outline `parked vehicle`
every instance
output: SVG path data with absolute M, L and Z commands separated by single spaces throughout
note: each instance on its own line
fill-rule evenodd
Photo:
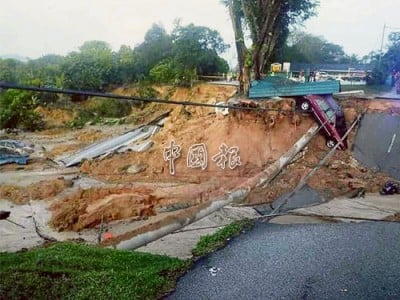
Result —
M 338 143 L 340 143 L 340 149 L 344 150 L 348 147 L 346 138 L 342 142 L 342 138 L 346 132 L 347 128 L 345 120 L 343 111 L 338 103 L 333 99 L 332 95 L 308 95 L 297 99 L 298 104 L 301 110 L 306 111 L 312 111 L 319 124 L 323 126 L 325 137 L 326 135 L 326 144 L 328 148 L 332 148 Z
M 27 154 L 21 154 L 14 151 L 10 149 L 4 148 L 0 148 L 0 165 L 11 163 L 15 163 L 25 165 L 27 164 L 29 159 L 29 155 Z
M 20 141 L 8 139 L 3 139 L 5 140 L 0 140 L 0 149 L 3 148 L 8 149 L 21 154 L 30 154 L 34 152 L 34 145 L 32 144 L 28 144 Z

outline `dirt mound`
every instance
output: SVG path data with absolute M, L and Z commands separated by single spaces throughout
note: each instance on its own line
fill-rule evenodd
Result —
M 60 109 L 53 109 L 55 108 L 50 109 L 42 106 L 38 106 L 35 110 L 42 118 L 42 119 L 45 123 L 47 128 L 60 127 L 65 127 L 67 124 L 73 120 L 74 116 L 73 112 L 68 110 Z
M 290 148 L 296 140 L 305 133 L 314 122 L 310 116 L 289 112 L 294 106 L 294 100 L 283 100 L 261 104 L 273 110 L 265 112 L 255 111 L 238 113 L 233 111 L 226 117 L 218 116 L 213 108 L 176 106 L 171 113 L 163 128 L 153 139 L 154 144 L 150 151 L 143 153 L 128 153 L 113 156 L 101 161 L 88 161 L 82 165 L 82 172 L 108 181 L 121 182 L 128 182 L 135 178 L 153 181 L 163 180 L 199 182 L 206 181 L 211 177 L 248 177 L 257 172 L 265 165 L 273 161 Z M 193 92 L 203 96 L 193 96 L 200 102 L 214 102 L 229 99 L 232 93 L 231 89 L 226 89 L 216 86 L 201 86 Z M 227 167 L 223 169 L 213 161 L 212 157 L 220 153 L 222 145 L 229 147 L 238 147 L 240 158 L 240 168 L 231 169 Z M 204 144 L 208 157 L 207 165 L 204 169 L 187 167 L 187 158 L 192 145 Z M 163 160 L 164 150 L 170 146 L 171 140 L 181 147 L 181 156 L 175 160 L 175 175 L 171 177 L 169 163 Z M 126 172 L 130 166 L 139 164 L 149 166 L 135 177 Z M 179 90 L 180 96 L 184 93 L 189 94 L 188 90 Z M 209 100 L 212 93 L 220 95 Z
M 261 103 L 265 107 L 269 106 L 274 110 L 261 113 L 257 111 L 245 112 L 233 112 L 227 117 L 217 116 L 214 109 L 198 107 L 175 107 L 162 129 L 153 139 L 154 144 L 150 151 L 142 153 L 127 153 L 111 156 L 103 160 L 86 161 L 81 167 L 82 172 L 104 181 L 128 184 L 136 182 L 135 187 L 127 185 L 122 188 L 106 188 L 81 191 L 67 197 L 52 207 L 53 213 L 53 225 L 61 230 L 66 229 L 79 230 L 99 224 L 102 218 L 108 222 L 125 218 L 140 218 L 146 214 L 156 214 L 162 210 L 186 207 L 209 201 L 225 193 L 262 170 L 264 166 L 274 161 L 292 146 L 315 122 L 309 115 L 296 115 L 288 111 L 294 106 L 294 100 L 284 100 L 271 103 Z M 223 144 L 229 147 L 238 147 L 240 159 L 240 167 L 231 169 L 227 166 L 223 169 L 211 158 L 220 152 Z M 203 144 L 208 157 L 207 165 L 203 168 L 189 168 L 187 160 L 191 146 Z M 181 156 L 175 160 L 175 175 L 171 175 L 169 162 L 163 159 L 164 150 L 170 146 L 171 140 L 181 147 Z M 145 165 L 138 174 L 129 174 L 130 166 Z M 140 181 L 153 182 L 151 186 L 139 183 Z M 222 95 L 226 101 L 230 97 L 229 92 Z M 158 186 L 161 182 L 168 182 L 168 186 Z M 205 95 L 201 101 L 211 101 Z
M 222 195 L 228 190 L 239 184 L 244 179 L 238 178 L 223 180 L 214 178 L 200 184 L 192 183 L 178 185 L 142 184 L 129 185 L 114 187 L 91 188 L 85 190 L 81 189 L 65 197 L 61 200 L 53 204 L 50 209 L 53 211 L 51 223 L 59 230 L 73 230 L 77 231 L 87 228 L 93 227 L 103 222 L 108 223 L 112 221 L 130 218 L 134 220 L 140 220 L 147 217 L 156 215 L 160 212 L 171 211 L 192 206 L 209 201 L 218 196 Z
M 142 217 L 146 215 L 152 215 L 153 206 L 151 203 L 150 189 L 136 188 L 138 189 L 122 188 L 92 188 L 87 190 L 80 189 L 76 192 L 59 202 L 52 205 L 53 214 L 51 222 L 54 226 L 60 230 L 66 229 L 79 230 L 88 227 L 94 226 L 100 223 L 102 219 L 106 222 L 114 220 L 137 216 Z

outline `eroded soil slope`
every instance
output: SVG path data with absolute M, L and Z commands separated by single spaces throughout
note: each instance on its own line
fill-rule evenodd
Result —
M 86 188 L 74 187 L 67 193 L 59 194 L 51 207 L 53 213 L 52 224 L 60 230 L 80 230 L 98 225 L 102 220 L 108 222 L 123 219 L 137 220 L 150 217 L 159 213 L 188 207 L 215 199 L 259 172 L 266 166 L 277 159 L 295 143 L 315 122 L 311 115 L 291 112 L 295 106 L 294 100 L 287 99 L 278 101 L 260 103 L 261 107 L 273 109 L 269 111 L 231 112 L 226 116 L 216 114 L 213 108 L 151 104 L 134 113 L 141 116 L 144 121 L 149 120 L 162 112 L 172 110 L 162 129 L 153 139 L 154 144 L 149 151 L 142 153 L 133 153 L 115 154 L 104 159 L 98 159 L 84 162 L 80 169 L 81 175 L 96 179 L 104 183 L 101 187 Z M 389 177 L 364 168 L 352 158 L 351 149 L 354 131 L 349 137 L 349 150 L 336 152 L 332 159 L 310 179 L 309 185 L 321 193 L 326 199 L 351 192 L 358 188 L 365 188 L 367 192 L 376 192 Z M 308 173 L 323 157 L 327 150 L 323 136 L 316 136 L 298 159 L 285 170 L 267 187 L 254 190 L 246 200 L 247 204 L 268 203 L 294 188 L 302 177 Z M 236 92 L 233 87 L 216 86 L 203 84 L 190 89 L 174 89 L 160 88 L 161 95 L 169 92 L 170 99 L 212 103 L 228 100 Z M 369 112 L 399 113 L 400 104 L 390 101 L 355 99 L 340 101 L 344 109 L 347 123 L 350 124 L 360 112 L 367 108 Z M 228 147 L 239 147 L 240 164 L 231 170 L 228 166 L 223 169 L 211 158 L 220 153 L 223 143 Z M 187 160 L 190 147 L 199 144 L 204 144 L 208 156 L 206 168 L 189 168 Z M 94 132 L 84 129 L 74 135 L 74 141 L 85 143 L 123 131 L 107 127 Z M 174 161 L 175 174 L 171 175 L 170 162 L 164 160 L 164 152 L 171 144 L 171 140 L 180 147 L 180 155 Z M 129 94 L 129 90 L 120 89 L 116 92 Z

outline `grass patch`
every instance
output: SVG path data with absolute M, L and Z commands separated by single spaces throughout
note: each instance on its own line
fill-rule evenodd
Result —
M 35 248 L 28 251 L 13 253 L 0 253 L 0 299 L 151 299 L 160 299 L 174 288 L 177 278 L 182 275 L 190 268 L 193 261 L 198 258 L 209 254 L 225 246 L 229 239 L 252 227 L 254 223 L 250 220 L 242 220 L 233 223 L 219 230 L 215 234 L 203 236 L 193 251 L 194 259 L 185 261 L 175 258 L 138 252 L 115 250 L 75 243 L 55 243 L 48 246 Z
M 36 248 L 29 251 L 16 253 L 0 253 L 0 299 L 122 299 L 156 299 L 170 290 L 174 287 L 176 278 L 189 267 L 189 262 L 173 258 L 137 252 L 123 251 L 70 243 L 57 243 L 44 248 Z
M 225 246 L 231 237 L 239 236 L 238 235 L 245 230 L 248 230 L 253 227 L 254 221 L 247 219 L 244 220 L 236 221 L 229 225 L 219 230 L 215 234 L 202 236 L 199 242 L 196 246 L 192 251 L 194 256 L 199 257 L 207 255 Z

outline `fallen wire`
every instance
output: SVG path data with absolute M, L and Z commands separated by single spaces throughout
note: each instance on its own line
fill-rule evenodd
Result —
M 24 226 L 13 221 L 8 219 L 5 219 L 5 221 L 6 221 L 20 227 L 24 229 L 26 229 L 26 227 L 24 227 Z
M 29 205 L 31 211 L 33 223 L 35 230 L 38 236 L 47 242 L 57 242 L 57 239 L 54 238 L 49 236 L 42 233 L 41 232 L 37 223 L 35 216 L 35 214 L 32 208 L 31 201 L 32 201 L 30 198 Z
M 143 103 L 157 103 L 178 105 L 187 106 L 195 106 L 215 108 L 224 108 L 236 110 L 253 111 L 257 111 L 261 112 L 264 111 L 287 112 L 312 112 L 310 111 L 304 111 L 300 109 L 290 109 L 292 110 L 284 109 L 265 108 L 259 107 L 249 107 L 230 105 L 222 105 L 205 103 L 188 101 L 183 101 L 171 100 L 152 98 L 144 98 L 133 96 L 125 96 L 109 93 L 105 93 L 85 91 L 67 89 L 49 88 L 28 86 L 10 83 L 0 82 L 0 88 L 7 89 L 14 89 L 31 91 L 38 92 L 43 92 L 61 94 L 75 95 L 96 97 L 116 99 L 124 100 Z

